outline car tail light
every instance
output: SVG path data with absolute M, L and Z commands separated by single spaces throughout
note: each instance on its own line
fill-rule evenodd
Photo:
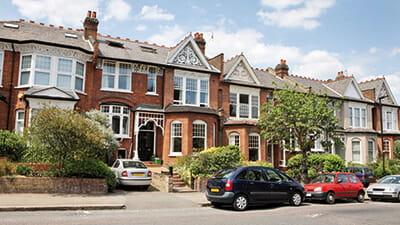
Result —
M 225 191 L 232 191 L 233 189 L 233 184 L 232 180 L 228 180 L 225 184 Z
M 128 177 L 128 174 L 126 170 L 124 170 L 123 172 L 122 170 L 121 176 L 124 177 Z
M 148 170 L 147 177 L 152 177 L 152 173 L 153 172 L 149 171 Z

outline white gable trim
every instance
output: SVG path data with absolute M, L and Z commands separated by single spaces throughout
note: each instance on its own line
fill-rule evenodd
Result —
M 243 62 L 252 79 L 253 79 L 259 86 L 260 82 L 257 78 L 247 59 L 242 55 L 240 55 L 238 59 L 237 59 L 235 63 L 228 72 L 225 78 L 225 79 L 229 79 L 232 74 L 240 63 Z M 236 78 L 235 80 L 237 80 Z
M 387 83 L 386 79 L 383 79 L 383 84 L 388 92 L 389 95 L 395 106 L 396 104 L 397 106 L 397 102 L 390 88 L 389 87 L 388 83 Z M 375 97 L 378 99 L 379 96 Z
M 353 77 L 351 81 L 351 82 L 347 87 L 343 95 L 346 97 L 353 97 L 358 98 L 364 100 L 364 97 L 358 85 L 355 81 Z M 354 93 L 358 96 L 353 96 L 349 94 L 353 94 L 351 93 L 351 89 L 349 88 L 353 87 L 356 93 Z
M 201 51 L 197 44 L 193 38 L 191 34 L 190 36 L 180 44 L 177 48 L 175 53 L 169 58 L 167 62 L 172 64 L 177 55 L 187 46 L 189 45 L 192 49 L 201 62 L 207 69 L 212 70 L 211 66 L 210 65 L 204 55 Z M 183 64 L 179 64 L 177 65 L 181 65 Z

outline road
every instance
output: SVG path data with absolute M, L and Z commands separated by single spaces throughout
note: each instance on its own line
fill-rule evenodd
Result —
M 281 224 L 316 225 L 322 224 L 326 225 L 341 224 L 383 224 L 387 225 L 394 224 L 398 224 L 398 212 L 400 212 L 400 203 L 394 202 L 372 202 L 368 201 L 364 203 L 348 202 L 342 202 L 332 205 L 313 203 L 305 203 L 299 207 L 293 207 L 285 204 L 264 206 L 260 207 L 253 207 L 244 212 L 237 212 L 227 208 L 202 207 L 195 205 L 189 205 L 185 204 L 178 206 L 171 201 L 171 207 L 165 207 L 169 203 L 164 201 L 160 207 L 154 206 L 150 209 L 133 209 L 117 210 L 95 211 L 51 211 L 29 212 L 0 212 L 0 224 L 5 225 L 39 224 L 42 225 L 49 224 L 53 225 L 76 224 L 164 224 L 184 225 L 191 224 L 197 225 L 214 224 L 222 225 L 251 224 L 272 224 L 276 225 Z M 139 201 L 136 205 L 140 205 Z

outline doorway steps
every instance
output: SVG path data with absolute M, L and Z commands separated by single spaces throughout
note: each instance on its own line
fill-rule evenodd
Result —
M 197 192 L 189 187 L 181 178 L 178 174 L 179 173 L 174 172 L 172 178 L 172 183 L 173 189 L 172 187 L 172 192 L 177 193 L 188 193 Z

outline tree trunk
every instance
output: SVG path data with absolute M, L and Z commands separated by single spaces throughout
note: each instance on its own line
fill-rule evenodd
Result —
M 300 167 L 300 173 L 301 181 L 299 181 L 303 184 L 307 184 L 309 180 L 308 175 L 307 158 L 307 151 L 302 150 L 302 157 Z

